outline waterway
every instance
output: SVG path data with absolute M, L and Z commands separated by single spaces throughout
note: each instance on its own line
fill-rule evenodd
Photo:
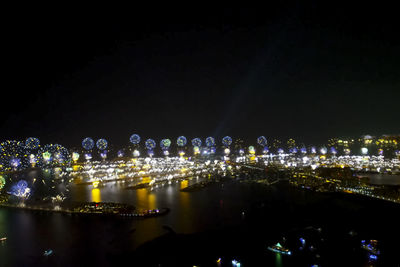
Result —
M 67 201 L 121 202 L 133 205 L 140 209 L 170 208 L 170 212 L 165 216 L 143 219 L 136 219 L 90 216 L 71 216 L 55 213 L 44 213 L 4 208 L 0 208 L 0 237 L 7 236 L 7 241 L 0 244 L 0 266 L 102 266 L 123 265 L 127 259 L 134 266 L 175 266 L 192 266 L 200 263 L 200 266 L 217 266 L 215 260 L 221 256 L 226 262 L 234 258 L 241 259 L 244 266 L 312 266 L 314 260 L 308 257 L 300 258 L 290 258 L 265 251 L 266 246 L 275 242 L 287 231 L 311 225 L 322 225 L 331 234 L 345 234 L 350 230 L 355 230 L 366 239 L 378 238 L 386 244 L 386 260 L 379 264 L 391 263 L 395 261 L 392 252 L 398 249 L 394 234 L 400 234 L 396 217 L 400 210 L 399 205 L 378 200 L 370 200 L 363 197 L 340 194 L 325 194 L 307 191 L 292 187 L 285 183 L 268 186 L 235 180 L 214 184 L 194 192 L 183 192 L 179 190 L 203 179 L 194 178 L 160 186 L 152 189 L 147 188 L 134 190 L 124 188 L 128 185 L 121 183 L 108 183 L 99 188 L 94 188 L 90 185 L 78 185 L 62 183 L 55 183 L 54 187 L 68 196 Z M 358 266 L 365 266 L 368 262 L 364 256 L 359 253 L 350 260 L 345 258 L 352 255 L 350 247 L 348 251 L 332 245 L 332 251 L 326 253 L 324 261 L 345 266 L 344 262 Z M 49 184 L 53 174 L 45 174 L 35 171 L 35 173 L 20 174 L 14 179 L 38 180 L 45 179 Z M 49 257 L 43 256 L 43 251 L 51 249 L 55 252 Z

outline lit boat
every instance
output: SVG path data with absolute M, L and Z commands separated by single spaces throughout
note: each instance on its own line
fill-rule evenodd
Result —
M 286 255 L 291 255 L 291 251 L 290 250 L 283 247 L 282 246 L 279 242 L 275 245 L 266 247 L 268 248 L 268 250 L 278 253 Z
M 53 252 L 53 250 L 49 249 L 50 250 L 46 250 L 43 255 L 46 256 L 48 256 L 52 254 Z
M 374 255 L 375 254 L 370 254 L 369 257 L 370 260 L 373 261 L 378 259 L 378 256 Z
M 3 242 L 7 240 L 7 237 L 2 237 L 1 239 L 0 237 L 0 242 Z
M 371 253 L 375 255 L 379 255 L 380 253 L 381 252 L 377 249 L 377 245 L 378 241 L 376 240 L 370 240 L 368 244 L 365 240 L 362 240 L 361 243 L 361 247 Z

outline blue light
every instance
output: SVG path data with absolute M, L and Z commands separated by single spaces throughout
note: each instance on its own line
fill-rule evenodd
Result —
M 162 139 L 160 142 L 160 146 L 162 150 L 168 150 L 171 144 L 171 143 L 170 139 Z
M 21 164 L 21 160 L 18 158 L 12 158 L 10 161 L 10 165 L 14 168 L 18 168 Z
M 238 267 L 242 266 L 241 265 L 241 263 L 240 262 L 236 260 L 232 260 L 232 265 Z
M 130 141 L 132 144 L 139 144 L 141 139 L 139 135 L 137 134 L 133 134 L 132 136 L 131 134 Z
M 199 138 L 193 138 L 195 139 L 191 139 L 193 140 L 191 141 L 193 146 L 196 147 L 194 146 L 201 147 L 202 143 L 201 139 Z
M 377 256 L 372 254 L 370 254 L 369 257 L 371 260 L 377 260 Z
M 149 150 L 151 150 L 155 148 L 156 146 L 156 142 L 152 139 L 147 139 L 145 143 L 146 148 Z
M 225 136 L 222 140 L 222 142 L 225 147 L 229 147 L 232 143 L 232 138 L 229 136 Z
M 83 139 L 82 143 L 82 147 L 86 150 L 90 150 L 93 149 L 93 148 L 95 144 L 93 140 L 94 139 L 89 138 L 91 137 L 86 137 L 88 138 Z
M 187 140 L 185 136 L 179 136 L 177 140 L 177 145 L 180 147 L 182 147 L 186 145 L 187 144 Z
M 215 146 L 215 139 L 212 137 L 207 137 L 206 140 L 206 145 L 207 147 L 211 147 Z
M 104 139 L 98 139 L 98 141 L 96 143 L 97 148 L 100 150 L 106 150 L 108 146 L 108 142 Z
M 257 138 L 257 143 L 262 146 L 266 146 L 267 144 L 267 139 L 263 136 L 261 136 Z
M 20 180 L 20 181 L 14 184 L 11 188 L 10 192 L 7 192 L 17 197 L 23 198 L 27 198 L 29 197 L 31 193 L 31 189 L 28 187 L 28 183 L 24 180 Z

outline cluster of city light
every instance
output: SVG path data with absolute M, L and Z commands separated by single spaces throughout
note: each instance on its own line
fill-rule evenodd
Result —
M 142 183 L 154 187 L 181 179 L 218 174 L 234 169 L 240 169 L 240 166 L 260 167 L 273 165 L 282 168 L 292 170 L 308 167 L 312 170 L 319 168 L 348 167 L 355 171 L 364 171 L 400 173 L 400 158 L 386 158 L 381 154 L 373 155 L 366 145 L 357 151 L 359 155 L 350 155 L 350 149 L 346 147 L 342 150 L 345 155 L 338 155 L 338 149 L 332 146 L 311 147 L 307 148 L 303 145 L 297 146 L 293 139 L 289 139 L 287 143 L 288 147 L 287 151 L 279 146 L 280 142 L 274 140 L 275 147 L 270 151 L 267 140 L 263 135 L 257 138 L 258 146 L 238 147 L 236 142 L 233 146 L 233 138 L 226 136 L 220 140 L 221 146 L 217 153 L 216 140 L 212 137 L 206 137 L 204 144 L 200 138 L 195 138 L 189 141 L 183 136 L 178 137 L 175 142 L 167 138 L 161 139 L 158 144 L 165 157 L 161 157 L 154 152 L 157 145 L 156 141 L 150 138 L 144 141 L 145 151 L 140 145 L 141 139 L 139 135 L 134 134 L 129 137 L 130 147 L 118 150 L 117 155 L 112 155 L 111 160 L 106 160 L 108 154 L 112 152 L 107 141 L 101 138 L 96 141 L 89 137 L 82 139 L 82 150 L 69 150 L 59 144 L 41 145 L 39 139 L 32 137 L 27 138 L 25 142 L 17 141 L 5 141 L 0 144 L 0 172 L 18 170 L 30 167 L 52 168 L 67 167 L 59 170 L 70 179 L 77 178 L 82 181 L 91 183 L 95 187 L 108 182 L 121 182 L 128 186 L 134 186 Z M 6 191 L 13 195 L 24 199 L 30 197 L 31 189 L 24 180 L 10 186 Z M 386 196 L 377 195 L 373 190 L 366 187 L 348 187 L 344 186 L 337 189 L 393 201 L 398 201 Z M 0 189 L 5 187 L 6 180 L 0 175 Z M 169 152 L 174 143 L 177 147 L 177 151 Z M 191 148 L 187 148 L 188 142 Z
M 355 143 L 341 140 L 335 139 L 330 139 L 327 146 L 318 147 L 312 146 L 306 149 L 305 144 L 297 145 L 295 140 L 291 138 L 287 141 L 287 149 L 283 148 L 280 140 L 273 140 L 272 147 L 267 146 L 268 142 L 266 136 L 259 136 L 256 141 L 262 148 L 261 153 L 266 154 L 270 153 L 274 151 L 279 154 L 283 154 L 287 153 L 294 154 L 311 154 L 334 155 L 348 155 L 352 152 L 355 154 L 366 155 L 371 154 L 369 148 L 365 146 L 356 151 L 351 151 L 349 145 Z M 212 154 L 215 154 L 217 143 L 214 138 L 210 136 L 205 139 L 204 144 L 201 138 L 196 137 L 191 140 L 190 144 L 192 148 L 191 152 L 195 155 Z M 160 140 L 159 145 L 163 155 L 167 156 L 171 155 L 170 149 L 173 144 L 177 145 L 178 149 L 177 154 L 181 156 L 186 153 L 186 146 L 189 142 L 185 136 L 179 136 L 174 143 L 170 139 L 166 138 Z M 235 154 L 243 154 L 244 148 L 238 148 L 237 143 L 232 148 L 233 140 L 230 136 L 226 136 L 221 139 L 221 143 L 223 147 L 221 153 L 227 155 L 232 153 Z M 159 153 L 156 149 L 158 143 L 153 139 L 147 138 L 144 143 L 148 156 L 154 156 Z M 137 134 L 132 134 L 129 139 L 130 143 L 134 146 L 128 149 L 131 151 L 129 155 L 132 155 L 132 149 L 134 149 L 136 156 L 140 151 L 140 147 L 141 137 Z M 93 139 L 89 138 L 85 138 L 82 143 L 83 148 L 90 151 L 93 149 L 94 143 Z M 100 152 L 100 156 L 105 160 L 106 156 L 107 141 L 104 139 L 99 139 L 96 143 L 102 142 L 103 146 L 97 148 L 103 152 Z M 122 149 L 117 152 L 117 157 L 123 157 L 127 155 Z M 378 149 L 378 155 L 383 155 L 383 149 Z M 207 152 L 204 148 L 205 147 L 211 148 L 211 152 Z M 90 154 L 84 157 L 87 158 L 93 159 L 92 155 Z M 252 154 L 256 154 L 256 147 L 251 152 Z M 397 154 L 400 155 L 400 151 L 396 151 Z M 393 144 L 397 145 L 395 140 Z M 370 145 L 370 143 L 365 143 L 366 145 Z
M 288 139 L 287 144 L 287 150 L 282 147 L 282 142 L 276 139 L 272 141 L 269 148 L 266 136 L 259 136 L 256 141 L 261 148 L 250 146 L 246 149 L 243 145 L 237 146 L 241 142 L 233 144 L 233 140 L 230 136 L 226 136 L 221 139 L 222 149 L 217 147 L 217 141 L 212 137 L 207 137 L 203 143 L 201 138 L 194 138 L 189 142 L 185 136 L 179 136 L 173 143 L 169 138 L 160 139 L 159 146 L 163 155 L 168 157 L 177 155 L 181 156 L 190 155 L 203 157 L 220 155 L 222 160 L 232 159 L 238 161 L 243 161 L 248 158 L 244 155 L 250 155 L 250 160 L 259 160 L 259 155 L 269 160 L 274 159 L 291 167 L 306 165 L 317 166 L 325 164 L 332 165 L 343 165 L 358 169 L 365 169 L 366 164 L 370 170 L 385 171 L 396 167 L 396 158 L 393 163 L 388 159 L 378 158 L 372 154 L 383 156 L 384 147 L 398 148 L 398 143 L 395 138 L 388 140 L 382 138 L 375 141 L 369 136 L 363 137 L 360 142 L 363 146 L 356 151 L 350 151 L 350 147 L 354 140 L 349 141 L 334 139 L 330 139 L 327 146 L 317 147 L 313 146 L 306 148 L 305 144 L 297 145 L 295 139 Z M 41 167 L 68 166 L 72 162 L 76 163 L 100 159 L 130 157 L 139 158 L 142 154 L 152 157 L 158 155 L 156 140 L 149 138 L 144 141 L 146 151 L 142 151 L 140 146 L 141 138 L 138 134 L 132 134 L 129 139 L 131 146 L 121 149 L 116 152 L 109 148 L 107 139 L 101 138 L 95 142 L 91 137 L 87 137 L 82 140 L 82 151 L 76 150 L 70 151 L 60 145 L 41 145 L 38 138 L 30 137 L 23 142 L 19 141 L 5 141 L 0 144 L 0 171 L 20 170 L 30 167 Z M 376 144 L 382 146 L 377 152 L 369 147 Z M 393 154 L 400 158 L 400 153 L 397 149 Z M 173 144 L 177 145 L 177 151 L 171 149 Z M 350 156 L 352 152 L 361 156 Z M 193 148 L 187 149 L 188 142 Z M 96 147 L 98 152 L 93 153 Z
M 94 187 L 98 186 L 100 182 L 130 182 L 135 183 L 146 182 L 151 185 L 164 181 L 170 181 L 174 179 L 181 179 L 187 177 L 201 176 L 226 171 L 229 167 L 226 162 L 219 160 L 208 160 L 195 162 L 182 157 L 153 158 L 147 157 L 145 158 L 138 158 L 130 160 L 108 161 L 99 161 L 87 162 L 80 168 L 76 169 L 71 172 L 71 177 L 75 178 L 79 178 L 83 181 L 92 183 Z
M 365 186 L 353 187 L 345 187 L 337 186 L 336 189 L 338 190 L 350 192 L 366 196 L 383 200 L 400 203 L 400 198 L 398 197 L 396 198 L 392 197 L 388 197 L 376 194 L 375 192 L 374 194 L 374 188 L 369 188 Z
M 284 154 L 272 154 L 259 156 L 253 159 L 256 161 L 262 161 L 265 165 L 274 164 L 279 164 L 286 168 L 305 167 L 310 167 L 313 169 L 320 167 L 349 167 L 357 171 L 390 172 L 398 172 L 400 168 L 400 160 L 396 158 L 388 159 L 382 156 L 360 156 L 356 155 L 350 156 L 326 156 L 323 152 L 319 155 L 305 155 L 301 156 L 282 153 Z M 238 162 L 249 160 L 248 157 L 242 157 L 237 158 Z

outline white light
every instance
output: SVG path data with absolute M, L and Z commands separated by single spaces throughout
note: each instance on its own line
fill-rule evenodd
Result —
M 317 167 L 317 165 L 313 164 L 312 163 L 311 167 L 314 171 Z
M 133 153 L 134 158 L 135 157 L 139 157 L 140 156 L 140 152 L 138 150 L 134 150 Z
M 230 152 L 230 149 L 229 148 L 225 148 L 224 152 L 227 156 Z

